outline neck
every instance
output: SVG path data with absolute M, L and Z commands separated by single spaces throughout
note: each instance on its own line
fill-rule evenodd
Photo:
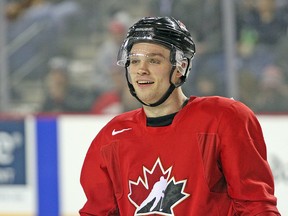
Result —
M 181 89 L 182 88 L 176 88 L 173 92 L 168 98 L 167 100 L 158 106 L 155 107 L 143 106 L 144 111 L 147 117 L 158 117 L 167 115 L 178 112 L 178 111 L 182 109 L 182 106 L 187 98 L 183 93 Z

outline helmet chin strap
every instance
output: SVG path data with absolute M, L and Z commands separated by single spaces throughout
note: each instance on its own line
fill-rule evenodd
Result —
M 186 75 L 181 77 L 181 81 L 180 83 L 176 85 L 172 83 L 171 78 L 172 80 L 172 76 L 176 67 L 174 64 L 170 72 L 170 85 L 166 92 L 157 102 L 150 104 L 143 102 L 137 95 L 134 87 L 129 80 L 128 73 L 128 69 L 127 65 L 125 68 L 126 72 L 126 78 L 131 95 L 135 97 L 139 102 L 146 106 L 153 107 L 155 107 L 161 104 L 166 101 L 171 94 L 174 90 L 176 88 L 182 85 L 185 81 Z

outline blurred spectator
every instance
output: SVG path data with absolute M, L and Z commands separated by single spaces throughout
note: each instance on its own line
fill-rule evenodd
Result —
M 288 88 L 287 79 L 284 74 L 281 68 L 277 66 L 273 65 L 269 65 L 264 68 L 262 75 L 260 79 L 259 87 L 258 92 L 255 99 L 255 106 L 254 110 L 257 112 L 288 112 Z
M 226 87 L 226 77 L 224 52 L 223 41 L 222 14 L 222 5 L 220 0 L 206 0 L 202 1 L 197 1 L 197 12 L 198 18 L 194 14 L 195 19 L 190 21 L 198 23 L 199 24 L 194 24 L 195 29 L 192 31 L 196 35 L 192 35 L 196 41 L 196 52 L 195 59 L 193 65 L 191 76 L 188 77 L 187 83 L 183 86 L 185 91 L 189 94 L 198 94 L 201 89 L 199 89 L 200 86 L 197 87 L 197 80 L 204 80 L 208 82 L 214 82 L 213 86 L 217 86 L 218 90 L 215 93 L 219 95 L 225 95 Z M 213 94 L 212 90 L 209 94 Z M 205 74 L 203 78 L 203 73 Z M 207 77 L 208 79 L 204 78 Z
M 66 59 L 60 57 L 56 57 L 51 59 L 49 63 L 49 67 L 50 69 L 48 73 L 45 81 L 46 87 L 46 96 L 43 102 L 42 108 L 41 112 L 54 112 L 58 113 L 69 112 L 88 112 L 90 105 L 89 96 L 86 92 L 75 87 L 71 85 L 71 81 L 69 76 L 68 63 Z
M 283 83 L 280 85 L 279 77 L 284 78 L 283 71 L 270 66 L 275 64 L 279 65 L 279 44 L 287 34 L 288 25 L 287 12 L 284 7 L 279 7 L 276 0 L 248 0 L 244 1 L 238 2 L 238 16 L 237 18 L 239 26 L 238 50 L 239 62 L 239 75 L 241 87 L 240 93 L 242 100 L 257 111 L 261 112 L 266 111 L 272 112 L 274 108 L 274 112 L 288 110 L 284 103 L 286 97 L 283 93 Z M 278 81 L 279 86 L 276 85 Z M 278 102 L 279 106 L 275 104 Z
M 34 78 L 41 78 L 47 70 L 47 59 L 56 54 L 57 30 L 57 25 L 52 18 L 53 9 L 52 4 L 44 0 L 24 0 L 17 2 L 18 6 L 13 3 L 8 3 L 8 9 L 13 6 L 20 8 L 17 16 L 8 15 L 9 20 L 7 27 L 9 62 L 9 71 L 13 74 L 12 78 L 20 80 L 25 77 Z
M 59 46 L 61 37 L 64 37 L 64 33 L 68 27 L 68 18 L 76 14 L 79 9 L 76 4 L 71 1 L 63 1 L 60 3 L 54 4 L 53 2 L 46 0 L 19 0 L 15 1 L 8 1 L 5 5 L 5 11 L 7 23 L 7 42 L 8 60 L 7 64 L 11 83 L 11 100 L 16 102 L 21 101 L 25 101 L 24 95 L 21 92 L 20 85 L 26 82 L 42 82 L 43 77 L 45 77 L 49 68 L 47 67 L 49 59 L 56 55 L 60 55 L 61 49 L 63 45 Z M 67 36 L 64 40 L 68 40 Z
M 111 65 L 116 65 L 118 51 L 121 44 L 126 34 L 128 27 L 130 23 L 130 16 L 126 13 L 121 11 L 116 13 L 111 19 L 108 23 L 107 28 L 107 35 L 103 38 L 103 42 L 99 48 L 97 48 L 95 59 L 95 65 L 93 75 L 93 81 L 96 88 L 101 88 L 104 90 L 108 90 L 109 88 L 113 88 L 113 82 L 108 74 L 110 73 Z
M 7 33 L 9 57 L 9 71 L 13 74 L 12 78 L 20 80 L 26 77 L 30 79 L 39 79 L 44 75 L 47 70 L 46 65 L 51 57 L 59 54 L 60 50 L 59 44 L 60 34 L 64 32 L 70 18 L 79 13 L 80 8 L 75 2 L 69 1 L 63 1 L 57 4 L 53 4 L 49 1 L 45 0 L 21 0 L 14 2 L 8 2 L 6 6 L 6 15 L 8 23 L 7 28 Z
M 54 56 L 64 56 L 89 65 L 87 71 L 91 71 L 90 65 L 94 63 L 93 78 L 90 80 L 90 73 L 77 72 L 77 76 L 82 82 L 74 83 L 75 73 L 71 73 L 73 86 L 85 89 L 91 88 L 91 82 L 94 81 L 94 88 L 89 100 L 84 95 L 82 100 L 78 99 L 78 106 L 82 106 L 81 110 L 90 110 L 93 101 L 93 112 L 108 113 L 121 112 L 130 108 L 123 108 L 127 101 L 122 102 L 123 98 L 130 98 L 130 94 L 121 94 L 115 80 L 112 63 L 115 64 L 119 46 L 118 37 L 121 42 L 133 16 L 144 16 L 164 14 L 171 15 L 185 22 L 192 33 L 197 46 L 192 72 L 182 89 L 188 94 L 211 95 L 211 94 L 226 95 L 226 76 L 223 47 L 222 16 L 222 0 L 159 0 L 138 1 L 125 0 L 123 2 L 111 1 L 42 0 L 6 0 L 6 10 L 8 41 L 7 49 L 9 58 L 10 80 L 15 85 L 11 87 L 11 102 L 17 104 L 34 104 L 40 101 L 38 96 L 34 97 L 29 93 L 39 86 L 49 70 L 47 61 Z M 286 59 L 288 47 L 287 23 L 288 17 L 288 0 L 235 0 L 237 12 L 237 30 L 238 48 L 239 89 L 242 101 L 253 107 L 260 87 L 260 82 L 264 68 L 270 64 L 280 66 L 286 78 L 288 77 L 288 63 Z M 92 42 L 97 46 L 91 46 L 91 33 L 97 37 Z M 115 107 L 110 109 L 112 101 L 117 101 Z M 22 94 L 21 88 L 25 89 Z M 89 83 L 84 82 L 89 79 Z
M 201 55 L 202 54 L 212 54 L 216 53 L 216 55 L 220 52 L 224 51 L 223 50 L 223 41 L 222 16 L 222 12 L 221 1 L 219 0 L 205 0 L 200 3 L 202 7 L 200 16 L 201 18 L 200 22 L 201 24 L 197 30 L 197 41 L 198 43 L 197 54 Z
M 238 24 L 239 32 L 238 47 L 239 55 L 241 62 L 241 66 L 249 69 L 257 77 L 264 67 L 275 62 L 275 48 L 278 42 L 287 34 L 288 26 L 287 11 L 282 8 L 277 7 L 276 0 L 254 0 L 252 4 L 247 4 L 246 0 L 246 5 L 242 5 L 242 9 L 246 9 L 245 13 L 242 12 L 238 14 Z
M 5 8 L 5 16 L 7 20 L 7 21 L 12 22 L 18 18 L 21 14 L 24 8 L 23 7 L 19 2 L 10 1 L 6 3 Z
M 98 97 L 96 99 L 93 105 L 92 104 L 91 112 L 95 114 L 117 114 L 131 110 L 140 107 L 140 103 L 133 99 L 132 95 L 130 94 L 124 74 L 125 72 L 123 68 L 116 65 L 112 65 L 107 76 L 109 76 L 113 83 L 113 88 L 107 91 L 105 91 Z
M 91 112 L 95 114 L 118 114 L 135 108 L 139 106 L 139 104 L 133 100 L 129 92 L 125 78 L 125 71 L 120 67 L 116 65 L 118 51 L 121 44 L 122 44 L 131 21 L 131 17 L 125 12 L 122 11 L 115 13 L 108 23 L 107 28 L 107 36 L 104 41 L 102 45 L 97 49 L 97 53 L 95 59 L 95 64 L 93 77 L 94 87 L 95 91 L 99 91 L 99 88 L 102 89 L 102 93 L 97 96 L 91 108 Z
M 210 96 L 217 95 L 217 88 L 214 77 L 209 76 L 205 76 L 205 75 L 203 76 L 199 76 L 196 81 L 196 95 L 203 96 Z
M 287 34 L 288 26 L 287 11 L 277 7 L 276 0 L 255 0 L 253 6 L 250 4 L 245 8 L 244 6 L 240 9 L 246 8 L 246 14 L 242 12 L 238 14 L 238 18 L 240 31 L 239 46 L 239 53 L 243 58 L 248 57 L 252 55 L 257 52 L 257 48 L 265 46 L 267 47 L 265 55 L 271 53 L 271 49 L 281 38 Z
M 201 64 L 201 66 L 197 67 L 193 67 L 191 73 L 188 78 L 191 76 L 193 78 L 189 80 L 189 82 L 184 84 L 183 86 L 183 90 L 184 90 L 186 94 L 203 96 L 214 95 L 222 95 L 225 90 L 224 81 L 223 75 L 220 76 L 219 67 L 220 62 L 223 62 L 219 59 L 221 58 L 220 56 L 218 60 L 215 56 L 215 58 L 199 58 L 197 64 Z M 224 68 L 224 65 L 220 66 Z
M 275 45 L 278 42 L 280 38 L 287 34 L 288 26 L 287 12 L 281 8 L 277 7 L 277 0 L 256 0 L 255 12 L 251 14 L 251 27 L 256 29 L 259 44 Z

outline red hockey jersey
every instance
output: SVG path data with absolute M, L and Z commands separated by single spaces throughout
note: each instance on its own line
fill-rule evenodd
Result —
M 252 111 L 241 103 L 234 100 L 220 97 L 191 97 L 187 105 L 177 113 L 171 125 L 160 127 L 147 127 L 145 114 L 142 108 L 119 115 L 113 119 L 101 130 L 93 141 L 87 153 L 83 166 L 81 176 L 81 183 L 88 200 L 80 211 L 81 216 L 106 216 L 110 215 L 133 216 L 143 215 L 188 216 L 265 215 L 278 215 L 272 173 L 267 162 L 266 149 L 260 125 Z

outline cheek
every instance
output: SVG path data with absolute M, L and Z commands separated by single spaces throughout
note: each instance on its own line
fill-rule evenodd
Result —
M 128 74 L 132 76 L 135 76 L 138 72 L 138 68 L 135 66 L 129 66 L 128 69 Z
M 129 80 L 131 76 L 132 77 L 135 76 L 136 73 L 135 70 L 132 69 L 131 71 L 131 67 L 128 67 L 127 69 L 128 75 Z

